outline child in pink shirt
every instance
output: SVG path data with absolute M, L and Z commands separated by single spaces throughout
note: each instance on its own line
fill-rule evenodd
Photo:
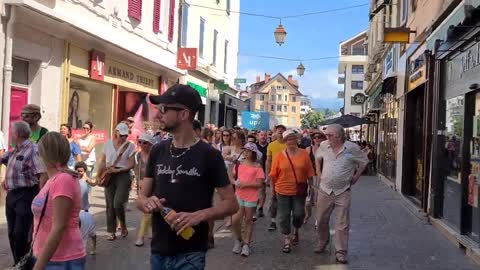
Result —
M 238 212 L 233 216 L 232 225 L 232 231 L 235 237 L 233 252 L 246 257 L 250 255 L 250 245 L 252 237 L 253 225 L 253 217 L 256 210 L 259 190 L 262 186 L 264 175 L 263 169 L 257 160 L 261 160 L 261 154 L 255 143 L 248 143 L 243 147 L 243 151 L 244 160 L 240 163 L 233 166 L 233 171 L 232 176 L 234 179 L 236 189 L 235 193 L 240 207 Z M 245 222 L 245 237 L 242 238 L 241 231 L 241 222 L 243 218 Z

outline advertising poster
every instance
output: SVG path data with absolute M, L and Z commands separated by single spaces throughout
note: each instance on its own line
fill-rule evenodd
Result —
M 268 130 L 269 128 L 269 116 L 268 112 L 260 112 L 244 111 L 241 113 L 242 117 L 242 127 L 243 127 L 250 130 Z

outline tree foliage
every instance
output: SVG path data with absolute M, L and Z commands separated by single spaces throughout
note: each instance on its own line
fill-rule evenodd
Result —
M 320 123 L 325 120 L 325 117 L 323 112 L 317 111 L 311 111 L 306 114 L 302 116 L 301 121 L 302 128 L 318 128 L 319 124 Z

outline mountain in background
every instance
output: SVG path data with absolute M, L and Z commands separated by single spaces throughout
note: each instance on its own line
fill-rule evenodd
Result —
M 332 110 L 336 110 L 338 111 L 342 106 L 343 108 L 343 99 L 338 99 L 337 97 L 327 98 L 322 98 L 310 97 L 311 103 L 313 108 L 328 108 Z

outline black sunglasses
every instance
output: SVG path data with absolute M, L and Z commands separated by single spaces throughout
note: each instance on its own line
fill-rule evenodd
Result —
M 177 111 L 189 110 L 186 108 L 181 108 L 173 106 L 161 105 L 160 105 L 157 107 L 160 113 L 164 114 L 168 112 L 169 110 L 173 110 L 179 112 Z

